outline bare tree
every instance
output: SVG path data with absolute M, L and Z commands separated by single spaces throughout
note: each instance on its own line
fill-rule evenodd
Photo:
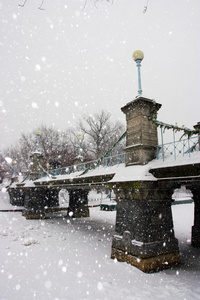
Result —
M 124 129 L 123 125 L 119 122 L 112 123 L 110 119 L 112 114 L 103 110 L 101 112 L 92 116 L 87 116 L 82 118 L 84 119 L 79 122 L 79 127 L 84 137 L 84 143 L 88 153 L 91 153 L 95 159 L 100 157 L 106 153 L 113 145 L 121 135 L 123 133 Z
M 3 175 L 3 177 L 12 177 L 12 176 L 14 172 L 14 167 L 16 170 L 16 172 L 20 173 L 22 170 L 21 165 L 16 169 L 16 162 L 19 161 L 21 156 L 19 146 L 17 143 L 15 146 L 11 146 L 9 147 L 0 154 L 0 168 L 1 172 Z M 15 163 L 15 167 L 14 165 Z
M 73 129 L 61 131 L 43 125 L 38 128 L 41 133 L 39 140 L 39 149 L 43 156 L 42 166 L 46 169 L 49 164 L 52 168 L 57 167 L 66 167 L 74 164 L 74 160 L 81 150 L 81 154 L 86 161 L 96 159 L 104 155 L 109 150 L 122 134 L 124 130 L 123 126 L 118 122 L 113 123 L 110 119 L 111 114 L 102 110 L 101 112 L 92 116 L 86 116 L 81 119 L 77 127 Z M 7 174 L 11 177 L 13 174 L 13 166 L 12 161 L 16 161 L 17 163 L 15 167 L 16 174 L 22 173 L 23 174 L 28 172 L 31 161 L 30 155 L 37 150 L 37 139 L 35 131 L 22 134 L 17 145 L 5 149 L 0 158 L 1 173 Z M 114 150 L 119 152 L 123 150 L 123 146 L 119 146 Z M 6 157 L 9 158 L 10 164 L 5 159 Z M 81 143 L 78 137 L 82 136 Z
M 69 135 L 66 131 L 62 132 L 50 127 L 40 126 L 39 131 L 40 129 L 41 134 L 39 140 L 39 149 L 43 156 L 43 160 L 42 164 L 45 169 L 47 169 L 47 163 L 51 163 L 52 167 L 57 164 L 60 167 L 70 165 L 72 166 L 75 155 L 72 148 L 70 144 Z M 9 157 L 11 161 L 16 161 L 17 163 L 15 167 L 16 171 L 16 174 L 22 173 L 26 173 L 29 169 L 31 161 L 30 156 L 36 150 L 37 138 L 34 130 L 33 132 L 29 133 L 23 133 L 21 136 L 17 145 L 5 149 L 0 159 L 0 164 L 9 176 L 12 176 L 13 172 L 13 167 L 12 163 L 7 164 L 5 158 Z
M 11 160 L 9 164 L 6 160 L 6 158 L 3 154 L 0 154 L 0 184 L 5 176 L 6 177 L 10 176 L 11 173 L 12 175 L 12 162 Z

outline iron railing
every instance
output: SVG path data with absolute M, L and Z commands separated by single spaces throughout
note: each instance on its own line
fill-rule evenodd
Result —
M 179 139 L 178 141 L 174 141 L 170 143 L 162 144 L 157 146 L 157 159 L 161 159 L 160 158 L 164 161 L 165 159 L 170 157 L 174 157 L 175 161 L 178 157 L 182 156 L 182 157 L 186 156 L 190 157 L 192 153 L 196 151 L 200 151 L 200 136 L 197 135 L 186 139 Z
M 69 166 L 61 168 L 57 168 L 49 170 L 46 172 L 50 175 L 56 176 L 57 175 L 65 175 L 77 172 L 83 172 L 87 170 L 94 169 L 99 166 L 101 166 L 105 168 L 120 164 L 125 163 L 125 153 L 121 153 L 113 156 L 104 157 L 100 159 L 91 161 Z M 43 172 L 40 177 L 45 174 Z

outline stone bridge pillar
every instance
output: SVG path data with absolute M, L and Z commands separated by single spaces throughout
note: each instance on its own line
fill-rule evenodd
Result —
M 46 206 L 45 197 L 45 189 L 41 188 L 32 187 L 24 189 L 25 196 L 24 205 L 24 209 L 22 213 L 22 215 L 28 219 L 40 219 L 45 217 L 45 204 Z
M 162 104 L 156 103 L 152 100 L 151 100 L 141 96 L 130 102 L 123 107 L 121 109 L 126 116 L 127 125 L 126 146 L 125 150 L 126 152 L 126 166 L 137 164 L 142 164 L 142 165 L 147 163 L 156 157 L 156 147 L 158 144 L 157 131 L 157 127 L 151 120 L 152 118 L 157 119 L 157 112 L 160 108 Z
M 46 206 L 50 208 L 53 207 L 58 207 L 59 205 L 59 195 L 60 189 L 58 188 L 49 188 L 51 189 L 46 189 L 45 196 L 45 200 Z
M 35 180 L 39 178 L 39 174 L 41 173 L 41 169 L 40 165 L 42 161 L 43 157 L 43 155 L 38 151 L 35 152 L 30 155 L 31 160 L 30 171 L 30 180 L 34 181 Z
M 194 224 L 192 228 L 192 246 L 197 247 L 195 248 L 200 248 L 200 187 L 198 183 L 197 183 L 191 187 L 191 190 L 193 194 L 194 206 Z M 193 126 L 195 129 L 199 131 L 199 137 L 198 141 L 199 145 L 199 151 L 200 149 L 200 122 L 197 123 L 197 124 Z
M 10 198 L 10 203 L 13 205 L 20 206 L 24 206 L 24 193 L 22 189 L 13 188 L 9 188 L 8 191 Z
M 137 182 L 116 183 L 116 187 L 115 191 L 117 200 L 116 233 L 113 238 L 111 258 L 116 258 L 120 261 L 125 261 L 135 266 L 145 272 L 153 272 L 167 268 L 180 262 L 178 242 L 174 235 L 171 207 L 171 197 L 174 189 L 168 190 L 165 186 L 159 185 L 157 181 L 143 181 L 138 180 Z M 139 95 L 136 99 L 121 108 L 126 115 L 127 125 L 126 150 L 126 167 L 133 165 L 141 165 L 146 164 L 156 157 L 156 147 L 158 143 L 157 130 L 157 125 L 151 120 L 157 118 L 157 112 L 162 105 Z
M 123 188 L 115 190 L 117 201 L 117 210 L 115 234 L 113 237 L 112 246 L 111 258 L 127 262 L 145 272 L 155 272 L 167 268 L 180 262 L 178 242 L 174 235 L 170 196 L 168 192 L 162 189 L 158 190 L 157 182 L 136 182 L 134 188 Z
M 76 190 L 68 189 L 69 197 L 69 202 L 68 215 L 71 217 L 77 218 L 84 217 L 89 217 L 88 198 L 88 196 L 89 190 L 77 189 Z
M 193 126 L 195 130 L 199 131 L 198 132 L 199 138 L 198 137 L 199 150 L 200 152 L 200 122 L 197 123 L 197 124 Z
M 192 227 L 192 246 L 198 248 L 200 248 L 200 188 L 198 184 L 196 187 L 192 187 L 191 190 L 193 194 L 194 206 L 194 224 Z
M 24 210 L 22 214 L 28 219 L 40 219 L 45 217 L 45 211 L 46 209 L 59 206 L 59 189 L 55 188 L 48 189 L 40 187 L 32 187 L 24 189 L 25 200 L 24 201 Z

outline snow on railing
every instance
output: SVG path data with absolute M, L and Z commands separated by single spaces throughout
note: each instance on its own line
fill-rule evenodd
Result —
M 99 160 L 95 160 L 91 161 L 69 166 L 61 168 L 56 168 L 48 171 L 49 175 L 55 175 L 53 176 L 59 175 L 63 175 L 70 174 L 76 172 L 83 172 L 90 169 L 94 169 L 98 166 L 109 167 L 120 164 L 125 163 L 125 153 L 121 153 L 113 156 L 103 157 L 103 158 Z
M 157 146 L 157 159 L 158 159 L 162 158 L 163 162 L 166 158 L 170 157 L 174 157 L 175 161 L 178 157 L 182 156 L 183 157 L 185 156 L 190 157 L 192 152 L 200 151 L 200 136 L 197 135 L 186 139 L 179 139 L 178 141 L 174 141 L 170 143 L 162 144 Z

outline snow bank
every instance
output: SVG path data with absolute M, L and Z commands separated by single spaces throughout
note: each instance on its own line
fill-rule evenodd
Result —
M 0 258 L 1 262 L 0 273 L 0 298 L 8 300 L 18 299 L 23 300 L 31 299 L 52 300 L 59 300 L 63 299 L 72 300 L 108 300 L 112 299 L 119 300 L 147 300 L 164 299 L 181 300 L 185 299 L 190 300 L 199 299 L 200 291 L 200 254 L 199 249 L 195 249 L 190 246 L 191 232 L 191 227 L 193 223 L 193 204 L 173 206 L 173 213 L 176 236 L 179 240 L 181 259 L 181 264 L 171 269 L 152 274 L 146 274 L 128 264 L 119 262 L 110 259 L 112 237 L 114 233 L 116 212 L 101 211 L 98 207 L 90 208 L 90 218 L 74 219 L 68 219 L 64 213 L 56 213 L 43 220 L 27 220 L 19 213 L 0 213 Z

